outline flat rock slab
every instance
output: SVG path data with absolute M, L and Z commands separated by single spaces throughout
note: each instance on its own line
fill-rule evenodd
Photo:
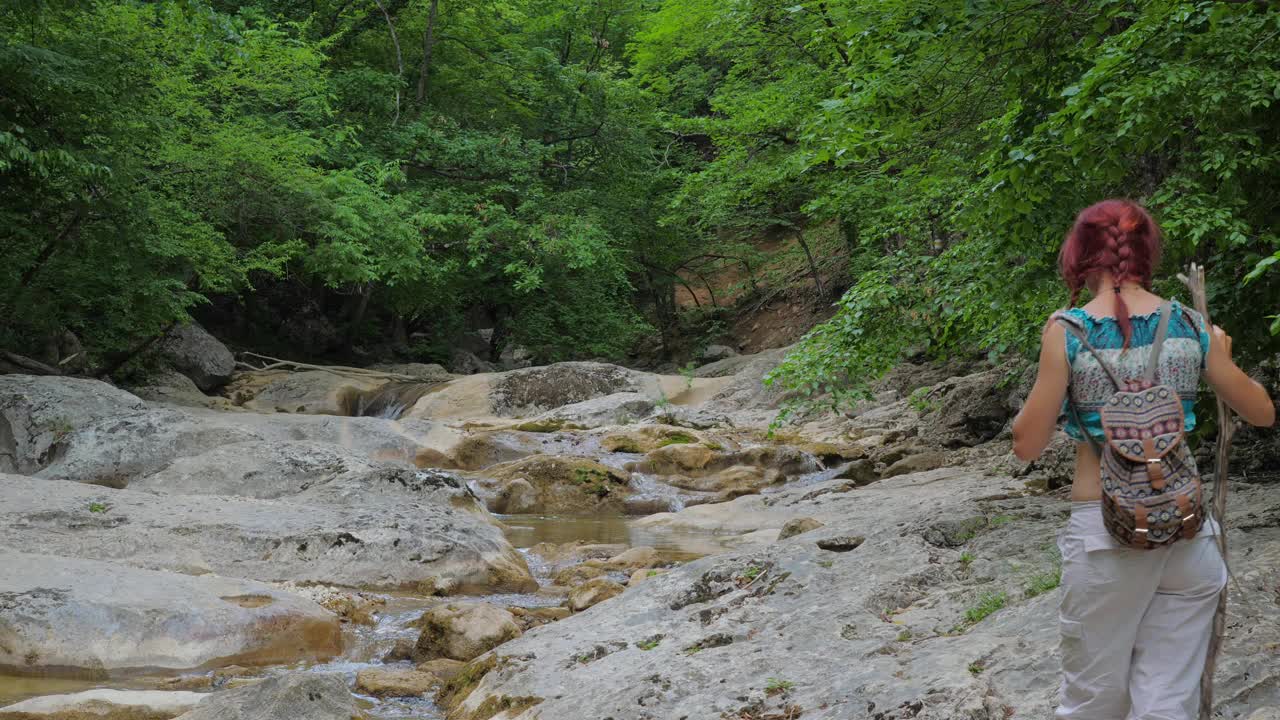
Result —
M 357 715 L 354 699 L 342 677 L 335 674 L 294 673 L 270 679 L 245 687 L 218 693 L 192 710 L 180 716 L 180 720 L 350 720 Z
M 64 675 L 97 678 L 143 669 L 182 670 L 233 664 L 265 664 L 329 658 L 341 651 L 341 630 L 337 617 L 305 598 L 256 582 L 211 576 L 196 577 L 141 569 L 121 564 L 0 550 L 0 671 L 16 674 Z
M 299 581 L 369 588 L 416 587 L 445 593 L 478 587 L 526 591 L 537 588 L 523 557 L 485 516 L 435 503 L 374 503 L 358 508 L 321 504 L 303 504 L 235 497 L 167 495 L 113 489 L 73 482 L 0 475 L 0 533 L 12 550 L 121 562 L 141 567 L 193 574 L 209 573 L 265 581 Z M 351 490 L 374 498 L 385 483 L 399 492 L 408 492 L 396 479 L 379 476 Z M 428 482 L 415 474 L 404 480 Z
M 211 695 L 204 693 L 177 691 L 140 691 L 105 689 L 93 689 L 73 694 L 54 695 L 32 698 L 0 709 L 0 720 L 114 720 L 169 720 L 190 710 Z
M 804 516 L 825 523 L 821 529 L 774 544 L 705 558 L 648 579 L 607 602 L 531 631 L 474 660 L 464 672 L 478 680 L 468 695 L 443 698 L 450 720 L 484 717 L 485 708 L 510 707 L 503 720 L 580 717 L 587 697 L 591 716 L 628 720 L 731 717 L 1002 720 L 1007 717 L 1044 718 L 1052 715 L 1059 678 L 1055 537 L 1070 511 L 1070 503 L 1050 496 L 1024 496 L 1017 480 L 959 468 L 904 475 L 862 489 L 835 482 L 788 489 L 767 497 L 725 504 L 713 515 L 683 511 L 672 524 L 754 534 Z M 1233 482 L 1230 525 L 1234 573 L 1225 645 L 1218 667 L 1215 710 L 1223 717 L 1242 718 L 1280 703 L 1280 666 L 1274 660 L 1280 642 L 1280 607 L 1274 600 L 1280 561 L 1280 497 L 1275 487 Z M 937 525 L 955 518 L 982 518 L 954 547 L 931 543 Z

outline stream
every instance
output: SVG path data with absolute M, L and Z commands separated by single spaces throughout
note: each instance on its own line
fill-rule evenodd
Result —
M 470 596 L 436 597 L 367 592 L 363 594 L 384 600 L 372 625 L 346 624 L 343 655 L 326 663 L 280 665 L 249 669 L 244 677 L 258 677 L 302 671 L 342 674 L 353 688 L 358 671 L 376 667 L 413 667 L 413 662 L 384 663 L 382 659 L 399 640 L 416 641 L 419 631 L 410 625 L 427 610 L 439 604 L 458 601 L 486 602 L 505 607 L 533 607 L 559 605 L 563 598 L 557 594 L 509 593 Z M 555 566 L 528 550 L 539 543 L 565 544 L 579 541 L 591 544 L 617 544 L 654 547 L 666 562 L 685 562 L 723 549 L 712 535 L 680 530 L 654 530 L 634 526 L 635 516 L 592 517 L 539 515 L 496 515 L 505 525 L 508 538 L 523 554 L 540 585 L 548 585 Z M 0 707 L 36 696 L 73 693 L 96 688 L 134 689 L 138 690 L 159 689 L 170 676 L 140 676 L 93 680 L 40 677 L 14 677 L 0 675 Z M 376 698 L 355 693 L 359 705 L 369 719 L 442 720 L 443 716 L 429 694 L 420 697 Z M 215 671 L 182 677 L 214 676 Z M 616 580 L 625 581 L 624 575 L 614 573 Z

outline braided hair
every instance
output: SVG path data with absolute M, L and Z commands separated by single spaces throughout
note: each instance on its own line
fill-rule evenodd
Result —
M 1120 284 L 1126 281 L 1136 281 L 1149 291 L 1154 270 L 1159 261 L 1161 246 L 1160 232 L 1156 223 L 1143 207 L 1131 200 L 1111 199 L 1091 205 L 1080 212 L 1065 239 L 1059 257 L 1060 270 L 1071 294 L 1069 307 L 1075 307 L 1082 289 L 1102 272 L 1110 272 L 1114 279 L 1116 320 L 1123 335 L 1125 348 L 1130 344 L 1132 329 L 1128 308 L 1120 292 Z

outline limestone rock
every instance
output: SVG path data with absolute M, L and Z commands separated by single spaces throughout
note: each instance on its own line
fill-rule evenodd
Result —
M 149 668 L 180 670 L 230 663 L 278 663 L 331 657 L 341 649 L 341 630 L 336 617 L 307 600 L 260 583 L 212 576 L 198 577 L 144 570 L 119 564 L 0 550 L 0 597 L 6 598 L 0 607 L 0 666 L 32 672 L 53 668 L 91 678 L 132 669 Z
M 904 457 L 886 468 L 882 475 L 885 479 L 907 474 L 926 471 L 944 467 L 948 464 L 947 454 L 943 452 L 930 451 Z
M 452 501 L 432 502 L 430 486 L 417 493 L 421 500 L 409 501 L 414 491 L 395 482 L 396 476 L 354 485 L 350 492 L 364 497 L 367 503 L 354 513 L 348 504 L 331 501 L 313 504 L 214 496 L 168 496 L 129 490 L 111 490 L 79 483 L 0 475 L 0 531 L 9 547 L 24 551 L 116 561 L 141 567 L 199 574 L 211 572 L 266 581 L 294 581 L 369 588 L 405 588 L 445 593 L 470 589 L 528 591 L 537 587 L 524 560 L 489 518 L 454 507 Z M 398 503 L 377 501 L 384 485 L 397 491 Z
M 1004 394 L 998 387 L 1004 377 L 1005 370 L 996 369 L 971 375 L 950 379 L 936 386 L 929 394 L 929 398 L 939 398 L 940 406 L 922 429 L 922 434 L 933 442 L 949 448 L 974 446 L 993 439 L 1001 432 L 1010 415 Z
M 224 345 L 195 322 L 172 328 L 158 344 L 157 350 L 175 369 L 188 377 L 202 390 L 207 392 L 216 389 L 229 381 L 235 369 L 235 358 Z
M 805 533 L 823 526 L 823 523 L 811 517 L 804 517 L 790 519 L 783 526 L 779 532 L 778 539 L 780 541 L 801 534 Z
M 442 681 L 447 682 L 451 680 L 465 667 L 466 663 L 459 661 L 446 658 L 439 658 L 418 664 L 417 669 L 422 672 L 431 674 L 438 678 Z
M 654 548 L 647 546 L 635 546 L 607 560 L 606 564 L 610 569 L 627 571 L 652 568 L 661 562 L 658 553 Z
M 561 514 L 578 514 L 596 512 L 622 512 L 626 496 L 631 493 L 629 473 L 582 457 L 538 455 L 487 468 L 471 486 L 493 512 L 504 512 L 508 501 L 514 496 L 519 498 L 518 506 L 525 512 Z M 532 496 L 524 485 L 509 490 L 510 483 L 518 480 L 530 485 L 536 495 Z
M 520 635 L 521 631 L 509 611 L 487 603 L 461 603 L 436 607 L 424 614 L 421 620 L 422 630 L 415 651 L 415 659 L 420 662 L 442 657 L 462 661 L 470 661 L 491 649 Z
M 596 578 L 574 588 L 570 593 L 568 599 L 568 607 L 575 612 L 580 612 L 599 603 L 621 594 L 626 589 L 622 585 L 606 578 Z
M 181 406 L 209 408 L 231 411 L 237 408 L 227 398 L 207 395 L 188 377 L 174 370 L 166 369 L 148 377 L 143 384 L 129 389 L 139 398 L 152 402 Z
M 243 403 L 244 407 L 258 412 L 337 415 L 351 415 L 350 396 L 375 389 L 387 383 L 384 379 L 359 378 L 322 371 L 314 370 L 278 374 Z
M 498 415 L 526 414 L 545 411 L 620 392 L 635 392 L 643 387 L 642 374 L 615 365 L 587 362 L 563 362 L 550 365 L 511 371 L 497 378 L 492 391 L 492 404 Z
M 178 691 L 144 691 L 99 688 L 71 694 L 36 697 L 0 709 L 0 720 L 168 720 L 186 712 L 211 696 L 206 693 Z
M 72 378 L 10 374 L 0 376 L 0 472 L 35 473 L 57 460 L 68 437 L 78 429 L 99 421 L 142 410 L 145 405 L 140 398 L 102 382 Z
M 357 672 L 355 682 L 355 692 L 376 697 L 395 697 L 418 696 L 425 694 L 441 683 L 443 679 L 431 673 L 411 668 L 366 668 Z
M 873 460 L 867 458 L 850 461 L 836 476 L 837 478 L 850 480 L 854 482 L 855 486 L 864 486 L 876 481 L 880 478 L 875 469 L 875 464 Z
M 734 349 L 726 345 L 712 344 L 706 347 L 701 354 L 701 359 L 706 363 L 714 362 L 738 356 L 739 353 Z
M 494 365 L 480 358 L 475 354 L 461 349 L 455 349 L 451 356 L 450 367 L 452 373 L 460 375 L 468 375 L 480 373 L 491 373 L 495 371 Z
M 180 716 L 179 720 L 325 720 L 349 720 L 357 714 L 354 699 L 341 675 L 313 673 L 295 673 L 269 679 L 244 687 L 217 693 L 194 709 Z

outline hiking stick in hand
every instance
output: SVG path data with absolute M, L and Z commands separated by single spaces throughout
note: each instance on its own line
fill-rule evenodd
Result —
M 1217 457 L 1211 503 L 1212 515 L 1219 523 L 1219 532 L 1216 539 L 1225 564 L 1228 550 L 1225 519 L 1226 509 L 1228 464 L 1233 426 L 1230 409 L 1222 399 L 1216 399 L 1218 423 L 1216 449 Z M 1214 618 L 1209 646 L 1201 679 L 1199 720 L 1211 720 L 1213 700 L 1213 685 L 1217 657 L 1220 651 L 1225 631 L 1227 588 L 1225 583 L 1219 597 Z M 1177 275 L 1191 293 L 1194 306 L 1204 319 L 1207 331 L 1212 332 L 1212 325 L 1208 311 L 1203 267 L 1193 263 L 1187 274 Z

